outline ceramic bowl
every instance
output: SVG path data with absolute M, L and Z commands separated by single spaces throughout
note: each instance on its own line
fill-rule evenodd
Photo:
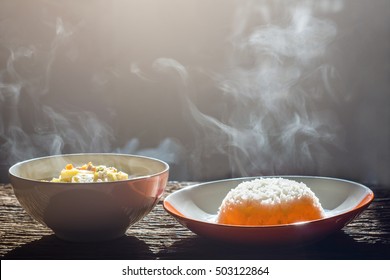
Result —
M 15 164 L 9 170 L 10 181 L 16 197 L 23 208 L 37 221 L 53 230 L 59 238 L 70 241 L 96 241 L 113 239 L 123 236 L 129 227 L 138 221 L 150 212 L 161 198 L 168 180 L 169 166 L 164 162 L 153 158 L 120 154 L 77 154 L 59 155 L 32 159 Z M 55 183 L 42 180 L 59 176 L 61 170 L 69 163 L 79 166 L 89 162 L 98 165 L 112 166 L 130 175 L 128 180 L 112 182 L 78 183 Z
M 279 246 L 305 244 L 317 241 L 344 227 L 368 207 L 374 198 L 374 194 L 367 186 L 354 182 L 335 178 L 302 176 L 282 176 L 285 178 L 305 183 L 317 196 L 325 211 L 325 217 L 317 220 L 290 224 L 263 226 L 245 226 L 220 224 L 216 222 L 217 213 L 222 201 L 229 191 L 243 181 L 252 180 L 256 177 L 246 178 L 238 178 L 201 183 L 182 189 L 171 194 L 165 199 L 163 205 L 165 210 L 191 231 L 205 237 L 224 242 L 246 244 L 254 244 L 268 246 Z

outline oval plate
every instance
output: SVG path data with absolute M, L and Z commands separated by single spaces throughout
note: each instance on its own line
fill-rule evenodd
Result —
M 374 194 L 369 188 L 361 184 L 351 181 L 333 178 L 304 176 L 277 176 L 305 183 L 315 194 L 319 199 L 326 214 L 324 218 L 312 221 L 281 225 L 267 226 L 242 226 L 217 224 L 215 221 L 218 209 L 227 193 L 241 182 L 261 177 L 251 177 L 222 180 L 203 183 L 190 186 L 170 194 L 163 202 L 164 209 L 181 224 L 193 232 L 201 236 L 231 243 L 268 245 L 267 246 L 310 243 L 321 239 L 342 228 L 359 215 L 374 200 Z

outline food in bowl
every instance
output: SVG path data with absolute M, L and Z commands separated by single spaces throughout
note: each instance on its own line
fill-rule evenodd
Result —
M 167 183 L 169 172 L 168 164 L 160 160 L 148 157 L 124 154 L 104 153 L 86 153 L 76 154 L 58 155 L 32 159 L 17 163 L 9 169 L 10 180 L 16 197 L 21 205 L 35 220 L 53 230 L 56 236 L 64 240 L 79 242 L 85 242 L 109 240 L 123 236 L 131 226 L 150 213 L 162 196 Z M 74 166 L 82 166 L 89 161 L 97 165 L 115 166 L 119 170 L 131 174 L 128 180 L 111 181 L 96 183 L 92 182 L 74 183 L 50 182 L 50 178 L 57 176 L 59 170 L 70 163 Z M 49 180 L 41 180 L 45 178 Z
M 300 183 L 293 180 L 281 178 L 259 178 L 249 181 L 244 181 L 228 192 L 219 209 L 217 217 L 217 222 L 221 224 L 238 225 L 277 225 L 308 221 L 324 218 L 324 211 L 316 195 L 304 183 Z
M 87 164 L 84 164 L 80 166 L 76 167 L 70 163 L 65 166 L 62 170 L 59 176 L 54 178 L 49 181 L 52 182 L 80 183 L 103 182 L 111 182 L 123 180 L 127 180 L 130 176 L 126 173 L 118 170 L 114 167 L 108 167 L 104 165 L 100 165 L 94 166 L 91 161 Z

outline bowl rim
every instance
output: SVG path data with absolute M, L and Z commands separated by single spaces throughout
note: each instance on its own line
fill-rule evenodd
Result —
M 159 176 L 169 171 L 169 164 L 162 160 L 155 158 L 147 156 L 137 155 L 132 154 L 112 153 L 106 152 L 108 153 L 81 153 L 59 154 L 33 158 L 21 161 L 14 164 L 8 169 L 8 174 L 10 178 L 14 177 L 22 180 L 26 180 L 32 182 L 48 183 L 49 184 L 69 185 L 84 184 L 82 185 L 91 184 L 105 184 L 109 183 L 112 184 L 133 181 L 141 180 L 154 177 Z M 161 171 L 147 175 L 139 176 L 131 178 L 124 180 L 108 182 L 93 182 L 83 183 L 61 182 L 56 182 L 44 181 L 37 179 L 28 178 L 21 176 L 15 174 L 15 170 L 19 166 L 24 164 L 28 164 L 30 162 L 36 161 L 53 158 L 68 157 L 74 157 L 72 156 L 81 157 L 86 155 L 91 156 L 116 156 L 146 159 L 161 163 L 165 168 Z

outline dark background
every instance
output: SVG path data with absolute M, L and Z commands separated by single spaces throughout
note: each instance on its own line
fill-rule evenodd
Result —
M 148 155 L 167 161 L 171 166 L 171 180 L 206 180 L 238 176 L 290 174 L 332 176 L 355 180 L 372 185 L 390 185 L 390 112 L 390 2 L 386 0 L 256 1 L 195 0 L 137 1 L 44 1 L 0 0 L 0 164 L 4 170 L 11 164 L 29 158 L 53 154 L 83 152 L 116 152 Z

